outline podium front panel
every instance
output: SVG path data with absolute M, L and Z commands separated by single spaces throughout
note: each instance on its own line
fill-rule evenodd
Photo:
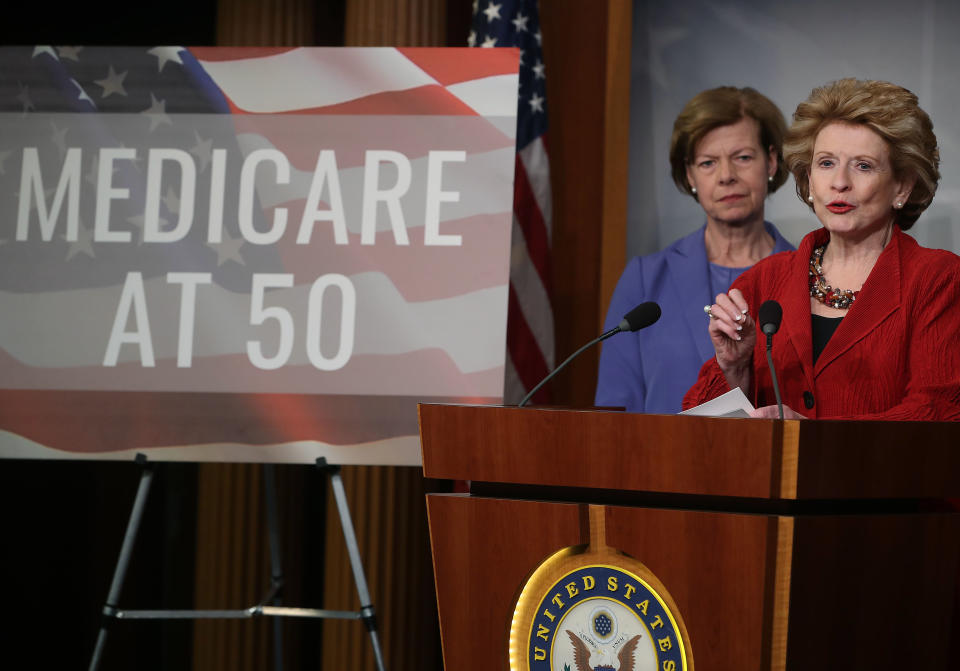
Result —
M 767 557 L 775 540 L 776 518 L 762 516 L 620 507 L 607 507 L 608 543 L 643 562 L 669 589 L 686 623 L 697 665 L 700 669 L 760 669 L 759 662 L 771 653 L 764 649 L 765 615 L 772 603 L 773 574 L 767 575 Z M 478 671 L 507 668 L 509 632 L 514 605 L 525 580 L 541 562 L 559 549 L 586 543 L 587 505 L 501 499 L 473 498 L 460 495 L 428 495 L 428 505 L 445 668 Z M 725 556 L 718 548 L 738 547 L 738 552 Z
M 588 411 L 420 404 L 424 476 L 472 481 L 472 495 L 427 495 L 445 668 L 482 671 L 507 668 L 513 609 L 526 582 L 544 562 L 566 548 L 594 543 L 598 520 L 602 520 L 604 547 L 633 557 L 668 592 L 686 628 L 684 634 L 698 669 L 772 670 L 822 668 L 950 668 L 950 641 L 960 609 L 954 602 L 960 558 L 960 515 L 950 498 L 960 498 L 960 423 L 746 420 Z

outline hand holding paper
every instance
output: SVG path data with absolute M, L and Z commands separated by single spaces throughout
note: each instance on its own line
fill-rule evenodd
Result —
M 685 415 L 720 417 L 750 417 L 754 408 L 745 395 L 740 387 L 734 387 L 731 391 L 704 403 L 684 411 L 678 414 Z

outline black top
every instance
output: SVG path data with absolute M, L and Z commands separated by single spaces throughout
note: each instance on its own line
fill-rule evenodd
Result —
M 844 317 L 828 317 L 812 314 L 812 334 L 813 356 L 813 362 L 814 364 Z

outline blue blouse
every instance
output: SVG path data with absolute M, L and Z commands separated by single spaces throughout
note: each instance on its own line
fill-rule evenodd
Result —
M 629 260 L 616 288 L 605 320 L 604 330 L 615 327 L 627 312 L 640 303 L 653 300 L 661 306 L 661 320 L 647 328 L 633 333 L 619 333 L 603 343 L 601 352 L 595 402 L 596 406 L 623 407 L 632 412 L 675 414 L 681 410 L 683 396 L 696 380 L 700 367 L 715 354 L 707 329 L 707 319 L 702 306 L 714 303 L 714 296 L 727 289 L 745 268 L 731 269 L 708 263 L 704 239 L 705 226 L 658 252 Z M 775 239 L 774 254 L 795 249 L 771 223 L 765 221 L 765 229 Z

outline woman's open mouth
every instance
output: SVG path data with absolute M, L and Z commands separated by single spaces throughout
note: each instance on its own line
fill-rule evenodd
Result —
M 826 206 L 828 210 L 833 213 L 842 214 L 850 211 L 856 208 L 855 206 L 845 202 L 841 201 L 835 201 L 830 203 Z

